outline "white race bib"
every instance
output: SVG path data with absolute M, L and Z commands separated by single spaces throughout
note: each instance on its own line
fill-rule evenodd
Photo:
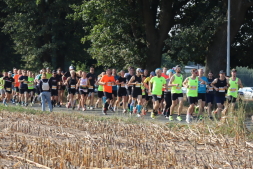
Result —
M 52 86 L 52 89 L 55 90 L 57 89 L 57 86 Z
M 224 87 L 219 87 L 219 92 L 225 92 L 225 91 Z
M 75 85 L 71 85 L 71 89 L 75 89 Z

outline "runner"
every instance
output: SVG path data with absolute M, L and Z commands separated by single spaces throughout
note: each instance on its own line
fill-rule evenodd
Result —
M 74 102 L 74 105 L 77 105 L 77 110 L 80 110 L 81 104 L 80 99 L 81 101 L 81 93 L 80 95 L 79 90 L 77 87 L 76 94 L 76 98 Z M 80 69 L 76 74 L 76 79 L 77 77 L 78 81 L 80 80 L 82 75 L 82 71 Z
M 187 109 L 186 122 L 189 123 L 190 123 L 191 119 L 191 114 L 193 113 L 195 105 L 198 101 L 198 89 L 200 85 L 198 84 L 203 84 L 207 83 L 200 77 L 197 77 L 198 73 L 198 70 L 196 69 L 192 69 L 191 72 L 192 75 L 189 77 L 187 77 L 183 83 L 184 87 L 188 88 L 187 89 L 187 98 L 189 105 L 190 103 L 188 110 Z
M 216 93 L 215 91 L 215 97 L 217 105 L 218 106 L 215 112 L 217 112 L 217 118 L 220 119 L 221 117 L 221 112 L 224 104 L 225 98 L 225 90 L 227 90 L 228 81 L 225 76 L 225 73 L 222 69 L 219 73 L 219 78 L 216 78 L 211 84 L 211 86 L 215 89 Z
M 61 103 L 63 102 L 62 98 L 63 99 L 65 89 L 66 89 L 65 85 L 64 85 L 62 80 L 62 76 L 61 72 L 62 72 L 61 68 L 58 68 L 57 71 L 56 77 L 58 80 L 58 94 L 57 107 L 61 107 Z
M 69 85 L 68 86 L 69 102 L 67 106 L 68 109 L 71 106 L 74 111 L 75 106 L 74 108 L 74 96 L 76 93 L 76 85 L 78 81 L 77 77 L 76 79 L 76 74 L 74 70 L 73 69 L 70 73 L 71 76 L 67 78 L 66 83 L 65 81 L 65 85 Z
M 23 70 L 22 75 L 19 77 L 18 81 L 20 84 L 20 91 L 21 105 L 24 106 L 28 106 L 28 80 L 27 71 L 25 70 Z
M 12 73 L 10 70 L 8 73 L 8 76 L 3 77 L 4 82 L 5 80 L 4 87 L 5 93 L 5 97 L 3 101 L 3 103 L 6 107 L 8 102 L 9 103 L 11 97 L 12 91 L 12 85 L 13 85 L 15 80 L 12 78 Z
M 116 82 L 114 85 L 113 83 L 112 90 L 112 99 L 113 97 L 112 102 L 112 104 L 113 106 L 117 98 L 117 87 Z M 115 81 L 117 81 L 119 77 L 117 74 L 117 73 L 116 69 L 112 69 L 112 76 L 114 76 Z M 114 106 L 114 111 L 116 111 L 116 109 Z
M 104 106 L 102 112 L 103 110 L 103 114 L 107 115 L 107 112 L 110 107 L 110 110 L 114 112 L 114 110 L 113 110 L 111 105 L 112 95 L 112 86 L 115 82 L 114 77 L 112 75 L 111 69 L 107 69 L 106 73 L 107 74 L 103 76 L 98 84 L 101 85 L 103 85 L 104 96 L 106 97 L 106 102 L 105 100 Z
M 56 72 L 54 69 L 52 72 L 52 76 L 49 80 L 49 84 L 51 84 L 51 103 L 53 107 L 55 107 L 58 99 L 58 88 L 57 90 L 58 84 L 60 79 L 56 76 Z
M 118 86 L 117 97 L 118 95 L 117 99 L 115 103 L 114 110 L 116 110 L 121 99 L 122 98 L 123 113 L 126 113 L 127 112 L 126 107 L 127 100 L 126 95 L 127 97 L 126 84 L 126 78 L 124 77 L 125 73 L 125 71 L 123 70 L 120 71 L 120 76 L 117 80 L 116 83 L 119 87 Z
M 35 99 L 34 95 L 35 91 L 35 86 L 34 88 L 35 84 L 34 82 L 35 78 L 33 77 L 35 77 L 34 73 L 30 72 L 29 71 L 28 78 L 28 92 L 30 99 L 31 103 L 31 107 L 34 103 L 34 97 Z
M 168 70 L 167 71 L 166 73 L 168 78 L 166 79 L 166 83 L 164 93 L 164 99 L 165 103 L 164 107 L 165 107 L 163 111 L 163 115 L 167 118 L 172 118 L 170 119 L 168 120 L 173 120 L 172 116 L 170 116 L 170 108 L 172 104 L 171 95 L 171 90 L 172 86 L 169 84 L 170 80 L 170 79 L 173 75 L 172 73 L 172 76 Z
M 182 89 L 183 77 L 181 73 L 181 67 L 177 65 L 175 69 L 176 73 L 170 79 L 169 85 L 173 85 L 171 90 L 171 94 L 172 104 L 170 108 L 170 116 L 172 116 L 174 112 L 174 109 L 177 104 L 179 104 L 178 109 L 178 114 L 177 119 L 178 121 L 182 121 L 181 113 L 183 108 L 183 94 Z M 171 119 L 173 119 L 173 117 L 168 117 Z
M 52 75 L 51 71 L 49 67 L 46 68 L 46 73 L 47 79 L 49 79 L 53 76 Z
M 88 108 L 92 109 L 90 110 L 94 109 L 94 96 L 95 88 L 96 76 L 94 72 L 94 67 L 90 67 L 90 71 L 87 75 L 88 80 L 89 78 L 89 83 L 90 85 L 88 91 L 89 92 L 88 99 L 89 101 Z
M 212 113 L 212 107 L 214 100 L 214 90 L 212 86 L 211 87 L 211 83 L 214 81 L 215 77 L 214 79 L 213 74 L 211 71 L 208 74 L 208 86 L 206 96 L 207 109 L 208 115 L 211 120 L 213 119 L 212 115 L 211 111 Z
M 14 83 L 15 90 L 14 88 L 15 92 L 15 96 L 13 96 L 13 104 L 17 103 L 18 106 L 20 103 L 21 103 L 19 91 L 20 84 L 18 80 L 19 78 L 22 74 L 21 70 L 18 70 L 16 75 L 14 76 L 15 84 Z
M 206 83 L 202 83 L 199 79 L 198 84 L 198 97 L 199 113 L 199 119 L 202 120 L 203 118 L 203 113 L 205 105 L 206 97 L 206 92 L 207 90 L 206 85 L 208 82 L 207 78 L 204 75 L 203 77 L 204 72 L 203 69 L 199 69 L 198 71 L 198 75 L 200 76 L 197 76 L 205 82 Z
M 79 92 L 81 96 L 80 102 L 79 100 L 80 106 L 78 108 L 79 110 L 81 106 L 82 108 L 82 110 L 85 111 L 86 109 L 86 101 L 88 94 L 88 88 L 90 84 L 89 85 L 89 81 L 87 77 L 87 73 L 86 72 L 82 72 L 82 76 L 79 80 L 77 84 L 77 88 L 79 88 Z
M 132 96 L 132 101 L 130 107 L 130 114 L 138 112 L 137 117 L 140 117 L 142 108 L 141 101 L 142 103 L 142 94 L 141 85 L 142 81 L 141 70 L 142 69 L 138 68 L 136 70 L 136 75 L 133 75 L 130 80 L 129 79 L 128 85 L 133 85 Z M 136 99 L 137 101 L 137 105 L 135 108 Z
M 126 87 L 127 89 L 128 105 L 128 110 L 130 113 L 130 106 L 132 99 L 132 91 L 133 85 L 126 85 L 128 86 Z M 127 79 L 127 84 L 129 84 L 128 83 L 133 75 L 134 75 L 134 70 L 131 66 L 129 69 L 129 72 L 127 73 L 125 73 L 126 81 Z
M 144 114 L 146 114 L 148 110 L 147 107 L 149 100 L 152 100 L 153 107 L 155 106 L 154 103 L 154 102 L 152 98 L 152 94 L 153 93 L 149 92 L 149 83 L 151 79 L 151 78 L 155 76 L 155 72 L 151 71 L 153 72 L 150 72 L 150 76 L 145 79 L 143 85 L 144 83 L 145 89 L 145 99 L 146 101 L 144 105 L 143 105 L 145 112 Z
M 237 71 L 236 69 L 232 69 L 231 72 L 231 77 L 228 82 L 229 86 L 227 93 L 229 105 L 231 107 L 230 112 L 232 113 L 234 112 L 234 108 L 236 100 L 238 96 L 238 87 L 243 88 L 243 87 L 242 83 L 240 79 L 236 77 Z
M 7 72 L 3 72 L 3 77 L 0 78 L 0 87 L 1 101 L 4 101 L 5 95 L 5 91 L 4 86 L 5 82 L 4 77 L 8 76 Z
M 36 93 L 34 101 L 35 100 L 37 99 L 41 103 L 40 89 L 39 86 L 40 82 L 39 77 L 40 79 L 43 71 L 44 70 L 40 70 L 40 72 L 37 76 L 36 74 L 35 80 L 34 80 L 36 84 L 35 91 Z
M 70 65 L 72 66 L 69 66 L 69 71 L 67 72 L 63 75 L 62 74 L 62 79 L 63 83 L 66 87 L 68 95 L 67 96 L 67 102 L 66 106 L 69 107 L 70 103 L 69 102 L 69 93 L 68 89 L 71 87 L 68 86 L 67 79 L 71 76 L 70 72 L 73 71 L 74 71 L 74 66 Z
M 98 79 L 95 84 L 98 85 L 98 100 L 96 101 L 95 108 L 98 108 L 99 103 L 102 102 L 102 98 L 104 97 L 103 86 L 104 85 L 100 85 L 98 84 L 103 76 L 105 75 L 105 72 L 102 72 L 98 77 Z
M 49 79 L 47 79 L 46 74 L 44 71 L 41 76 L 41 79 L 39 85 L 41 95 L 42 105 L 42 111 L 45 111 L 45 105 L 47 101 L 49 107 L 49 111 L 52 112 L 53 110 L 53 108 L 51 102 L 51 92 L 50 92 L 52 85 L 49 81 Z
M 160 69 L 156 69 L 155 74 L 156 72 L 156 76 L 155 76 L 150 80 L 149 85 L 149 92 L 152 93 L 152 96 L 155 103 L 153 107 L 153 112 L 151 114 L 151 118 L 154 119 L 156 115 L 157 116 L 160 103 L 162 99 L 162 90 L 166 83 L 166 82 L 165 78 L 161 76 L 161 72 L 162 73 Z

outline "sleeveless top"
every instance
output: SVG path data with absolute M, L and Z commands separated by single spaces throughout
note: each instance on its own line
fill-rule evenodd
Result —
M 198 86 L 199 80 L 198 82 L 198 78 L 197 76 L 194 80 L 190 77 L 188 77 L 188 85 L 189 87 L 187 89 L 187 97 L 197 97 L 198 95 Z
M 75 89 L 76 88 L 76 84 L 77 84 L 76 78 L 72 79 L 72 77 L 70 77 L 69 84 L 68 82 L 69 86 L 70 89 Z
M 238 83 L 238 79 L 237 77 L 235 81 L 231 80 L 233 79 L 231 77 L 229 80 L 230 87 L 228 88 L 227 95 L 229 96 L 233 96 L 235 98 L 239 97 L 238 96 L 238 90 L 239 86 Z
M 81 78 L 80 81 L 80 83 L 79 90 L 83 90 L 83 91 L 87 92 L 88 79 L 86 77 L 85 79 Z
M 173 86 L 171 91 L 172 95 L 174 93 L 179 93 L 177 94 L 182 93 L 182 88 L 183 78 L 182 74 L 180 74 L 179 78 L 176 74 L 172 76 L 174 76 L 174 82 L 173 80 L 172 84 L 179 84 L 179 86 Z

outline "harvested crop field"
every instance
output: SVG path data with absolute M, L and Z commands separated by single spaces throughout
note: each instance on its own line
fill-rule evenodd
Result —
M 223 124 L 215 126 L 209 126 L 208 123 L 202 122 L 190 125 L 171 123 L 162 124 L 135 118 L 85 116 L 79 113 L 53 113 L 51 114 L 34 111 L 11 112 L 7 110 L 1 110 L 0 115 L 0 167 L 8 169 L 13 168 L 57 168 L 61 169 L 82 168 L 178 168 L 253 168 L 252 156 L 253 158 L 253 144 L 249 139 L 242 135 L 228 136 L 219 133 L 219 127 L 224 127 Z

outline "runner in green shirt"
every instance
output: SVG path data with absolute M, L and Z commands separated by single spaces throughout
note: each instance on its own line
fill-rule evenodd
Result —
M 154 102 L 153 112 L 151 114 L 151 118 L 154 118 L 158 113 L 159 106 L 162 98 L 162 90 L 164 86 L 166 83 L 166 82 L 165 78 L 161 76 L 162 72 L 161 69 L 156 69 L 156 76 L 152 77 L 150 81 L 149 82 L 149 92 L 152 93 L 152 96 L 155 103 Z
M 4 77 L 6 77 L 8 75 L 7 72 L 3 72 L 3 77 L 0 78 L 0 90 L 1 100 L 4 100 L 5 96 L 5 92 L 4 85 L 5 84 Z
M 183 84 L 187 89 L 187 98 L 189 103 L 189 107 L 187 111 L 186 120 L 187 123 L 190 123 L 191 115 L 193 113 L 194 109 L 196 103 L 198 103 L 198 82 L 201 81 L 201 84 L 205 84 L 205 82 L 199 77 L 197 77 L 198 73 L 198 70 L 196 69 L 192 69 L 191 72 L 192 75 L 190 77 L 186 78 Z
M 227 79 L 230 81 L 228 81 L 228 85 L 229 87 L 227 91 L 228 101 L 229 105 L 227 106 L 231 106 L 231 108 L 230 112 L 234 112 L 234 108 L 236 100 L 238 96 L 238 91 L 239 87 L 242 88 L 243 88 L 243 87 L 242 83 L 240 79 L 236 77 L 237 71 L 236 69 L 232 69 L 231 72 L 231 78 Z

